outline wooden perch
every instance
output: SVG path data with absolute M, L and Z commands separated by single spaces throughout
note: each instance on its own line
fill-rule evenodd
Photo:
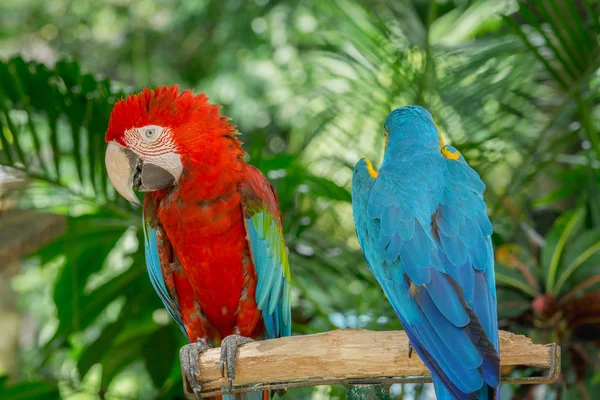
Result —
M 307 382 L 306 387 L 316 380 L 321 383 L 357 379 L 365 380 L 386 377 L 413 376 L 422 376 L 431 375 L 415 351 L 410 359 L 408 355 L 408 339 L 404 331 L 392 331 L 378 332 L 359 329 L 348 329 L 303 336 L 295 336 L 271 340 L 253 342 L 242 346 L 238 351 L 235 386 L 263 383 L 274 383 Z M 558 378 L 558 365 L 556 360 L 560 352 L 558 346 L 533 344 L 529 338 L 504 331 L 500 331 L 501 366 L 521 365 L 548 369 L 552 369 L 550 379 Z M 203 392 L 221 388 L 227 386 L 227 380 L 220 375 L 220 348 L 205 351 L 199 359 L 197 378 L 203 387 Z

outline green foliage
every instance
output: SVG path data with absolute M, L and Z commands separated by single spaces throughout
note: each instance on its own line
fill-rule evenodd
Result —
M 550 388 L 566 398 L 583 398 L 594 389 L 593 364 L 587 354 L 598 355 L 593 343 L 600 331 L 591 321 L 597 317 L 599 279 L 595 274 L 600 257 L 600 207 L 598 200 L 600 142 L 597 131 L 599 6 L 592 0 L 499 2 L 492 0 L 428 2 L 408 0 L 351 1 L 347 0 L 176 2 L 165 0 L 125 1 L 105 3 L 31 0 L 26 5 L 10 0 L 0 6 L 0 41 L 4 54 L 23 54 L 0 61 L 0 165 L 25 180 L 18 205 L 69 215 L 67 233 L 35 255 L 22 275 L 52 277 L 20 293 L 29 310 L 38 310 L 44 329 L 35 332 L 38 342 L 19 377 L 20 383 L 1 386 L 0 397 L 30 398 L 34 392 L 49 398 L 84 391 L 91 395 L 172 398 L 181 394 L 181 378 L 176 354 L 184 339 L 163 309 L 147 278 L 141 244 L 140 213 L 118 196 L 108 182 L 104 165 L 104 134 L 112 106 L 119 97 L 145 86 L 178 82 L 207 92 L 239 126 L 250 162 L 262 170 L 277 188 L 293 273 L 293 333 L 302 334 L 342 327 L 397 330 L 401 326 L 362 259 L 352 225 L 349 184 L 356 159 L 366 156 L 379 161 L 384 139 L 382 124 L 391 108 L 412 103 L 428 106 L 448 140 L 461 151 L 487 184 L 486 198 L 494 224 L 501 323 L 512 330 L 528 333 L 538 341 L 559 341 L 565 350 L 565 381 Z M 318 395 L 344 397 L 344 388 L 334 387 Z M 131 382 L 132 373 L 143 383 L 123 391 L 120 383 Z M 309 397 L 313 390 L 304 388 L 287 396 Z M 514 398 L 526 396 L 527 387 L 514 388 Z M 83 71 L 105 74 L 108 80 Z
M 150 374 L 155 387 L 162 387 L 169 376 L 173 365 L 177 357 L 179 349 L 177 345 L 178 342 L 173 330 L 168 327 L 163 327 L 150 336 L 144 344 L 142 349 L 145 365 Z
M 0 387 L 0 394 L 3 399 L 12 400 L 25 400 L 33 398 L 43 400 L 52 400 L 58 398 L 59 392 L 56 383 L 41 381 L 32 381 L 15 384 L 16 385 L 5 385 L 4 381 Z
M 501 325 L 515 332 L 522 332 L 537 340 L 558 342 L 562 347 L 564 378 L 569 384 L 576 384 L 573 395 L 579 397 L 584 392 L 593 393 L 599 389 L 592 379 L 594 363 L 599 361 L 595 334 L 600 331 L 600 310 L 598 306 L 600 298 L 600 280 L 597 276 L 597 267 L 600 260 L 600 229 L 596 227 L 591 229 L 585 228 L 590 219 L 582 207 L 566 212 L 557 218 L 546 238 L 538 260 L 525 249 L 519 246 L 506 244 L 497 249 L 497 277 L 499 306 Z

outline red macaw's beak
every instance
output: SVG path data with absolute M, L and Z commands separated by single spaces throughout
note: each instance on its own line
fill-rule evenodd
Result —
M 145 192 L 158 190 L 173 186 L 176 181 L 176 177 L 170 172 L 160 166 L 150 162 L 145 162 L 138 154 L 131 150 L 121 146 L 114 142 L 109 142 L 105 157 L 105 161 L 109 179 L 119 194 L 132 203 L 136 205 L 141 204 L 133 190 L 134 189 L 141 192 Z

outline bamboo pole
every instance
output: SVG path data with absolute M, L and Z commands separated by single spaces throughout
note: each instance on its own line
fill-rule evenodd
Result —
M 379 332 L 356 329 L 345 329 L 310 335 L 297 336 L 254 342 L 241 346 L 238 350 L 235 386 L 263 383 L 285 383 L 318 381 L 363 379 L 405 376 L 421 376 L 430 375 L 428 370 L 415 352 L 408 358 L 408 340 L 404 331 L 389 331 Z M 522 365 L 548 369 L 554 364 L 555 354 L 552 345 L 533 344 L 529 338 L 504 331 L 500 331 L 501 366 Z M 205 351 L 199 358 L 197 379 L 202 383 L 203 391 L 209 391 L 227 386 L 227 380 L 220 375 L 220 348 Z

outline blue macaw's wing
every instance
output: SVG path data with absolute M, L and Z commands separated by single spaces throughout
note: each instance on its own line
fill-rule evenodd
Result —
M 163 231 L 157 223 L 154 227 L 151 222 L 151 218 L 147 218 L 143 214 L 144 243 L 146 264 L 151 283 L 162 301 L 170 316 L 174 319 L 185 336 L 189 340 L 187 333 L 184 326 L 179 305 L 175 296 L 169 289 L 166 284 L 164 274 L 170 274 L 168 262 L 163 255 L 165 254 L 169 245 Z
M 476 172 L 469 167 L 461 156 L 458 160 L 445 159 L 440 153 L 440 159 L 395 162 L 388 165 L 384 162 L 376 178 L 370 175 L 365 160 L 359 161 L 355 168 L 353 182 L 353 211 L 358 238 L 369 266 L 395 309 L 414 348 L 433 373 L 435 386 L 444 386 L 456 399 L 472 398 L 475 392 L 480 399 L 491 397 L 499 382 L 499 366 L 496 305 L 491 238 L 492 228 L 485 211 L 483 196 L 484 186 Z M 457 151 L 447 146 L 451 152 Z
M 287 248 L 284 239 L 278 202 L 274 189 L 262 174 L 255 167 L 250 167 L 250 175 L 241 188 L 244 215 L 248 241 L 257 278 L 256 299 L 258 307 L 262 312 L 267 338 L 273 338 L 291 335 L 291 308 L 290 304 L 291 286 L 291 279 Z

